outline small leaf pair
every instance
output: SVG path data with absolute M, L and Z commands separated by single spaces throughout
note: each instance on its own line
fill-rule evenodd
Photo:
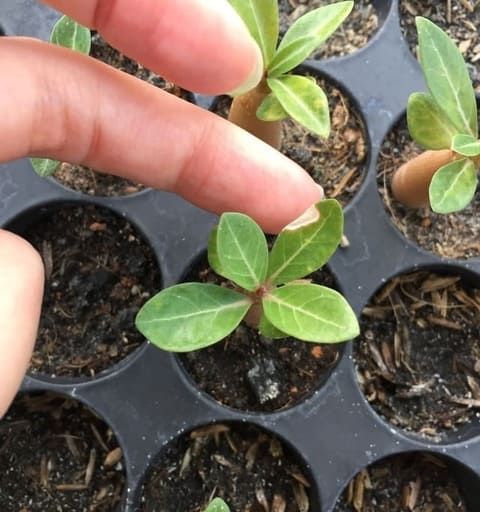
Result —
M 91 33 L 89 29 L 79 24 L 75 21 L 67 16 L 62 16 L 53 27 L 50 38 L 50 42 L 55 45 L 64 47 L 88 55 L 91 48 Z M 30 161 L 35 172 L 42 177 L 46 177 L 54 175 L 61 163 L 55 160 L 40 158 L 31 158 Z
M 234 284 L 230 287 L 196 283 L 183 283 L 164 290 L 147 302 L 137 315 L 136 326 L 153 343 L 164 350 L 183 352 L 207 347 L 228 336 L 240 323 L 251 309 L 260 311 L 259 328 L 261 333 L 270 338 L 284 338 L 290 336 L 306 341 L 332 343 L 349 340 L 358 334 L 358 325 L 355 315 L 346 301 L 338 292 L 325 287 L 300 280 L 325 264 L 338 247 L 343 233 L 343 214 L 339 203 L 334 200 L 324 200 L 317 204 L 308 217 L 286 227 L 277 238 L 269 255 L 266 238 L 258 225 L 247 216 L 237 213 L 223 214 L 217 227 L 213 230 L 209 240 L 208 257 L 210 265 L 215 272 Z
M 429 20 L 418 16 L 416 20 L 419 39 L 419 51 L 420 61 L 428 88 L 428 93 L 414 93 L 409 100 L 407 114 L 409 132 L 414 140 L 424 148 L 434 150 L 449 149 L 453 150 L 452 161 L 439 169 L 434 175 L 429 188 L 430 203 L 433 211 L 440 213 L 451 213 L 465 208 L 473 199 L 477 186 L 477 170 L 480 160 L 480 140 L 478 140 L 478 116 L 475 92 L 462 54 L 447 34 Z
M 330 132 L 330 121 L 327 96 L 314 80 L 304 76 L 286 74 L 302 63 L 326 40 L 330 37 L 350 13 L 354 5 L 353 1 L 344 1 L 318 8 L 302 16 L 291 26 L 278 46 L 279 27 L 278 0 L 230 0 L 231 4 L 242 18 L 262 52 L 268 85 L 271 92 L 257 110 L 257 118 L 266 121 L 278 121 L 290 117 L 317 135 L 327 138 Z

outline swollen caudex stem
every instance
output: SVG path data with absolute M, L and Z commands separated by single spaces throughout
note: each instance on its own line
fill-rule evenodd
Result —
M 327 97 L 313 78 L 290 74 L 292 70 L 301 64 L 333 33 L 349 14 L 353 7 L 354 1 L 343 1 L 315 9 L 302 16 L 292 25 L 278 45 L 279 25 L 278 0 L 228 0 L 242 19 L 261 50 L 264 70 L 263 78 L 255 88 L 234 98 L 228 119 L 277 149 L 281 147 L 282 131 L 282 120 L 290 117 L 314 134 L 327 139 L 330 132 L 330 120 Z
M 413 140 L 427 151 L 407 162 L 395 172 L 392 182 L 392 191 L 395 198 L 408 207 L 418 208 L 430 205 L 434 212 L 444 214 L 452 213 L 464 209 L 474 198 L 478 182 L 477 172 L 480 167 L 480 141 L 478 137 L 477 103 L 474 90 L 466 64 L 461 53 L 449 36 L 432 22 L 422 17 L 417 17 L 416 21 L 419 41 L 420 62 L 428 89 L 428 93 L 415 93 L 410 96 L 407 111 L 408 129 Z
M 446 149 L 444 150 L 429 150 L 424 152 L 402 165 L 395 173 L 393 177 L 391 186 L 394 197 L 400 202 L 406 206 L 412 208 L 420 208 L 429 206 L 429 187 L 435 173 L 442 167 L 454 160 L 456 154 L 451 150 Z
M 271 92 L 265 77 L 264 77 L 256 87 L 245 94 L 235 97 L 232 103 L 229 114 L 228 120 L 262 140 L 276 149 L 280 149 L 282 140 L 282 120 L 272 121 L 262 121 L 257 115 L 257 111 L 266 98 Z

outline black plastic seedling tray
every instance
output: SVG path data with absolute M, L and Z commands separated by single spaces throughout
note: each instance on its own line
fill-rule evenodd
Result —
M 142 481 L 151 463 L 167 443 L 186 431 L 213 422 L 235 421 L 252 423 L 274 433 L 291 445 L 306 462 L 314 485 L 311 491 L 312 511 L 330 512 L 350 479 L 360 470 L 385 456 L 412 451 L 429 451 L 450 458 L 470 512 L 480 511 L 480 423 L 477 419 L 439 444 L 397 431 L 378 416 L 367 402 L 358 386 L 350 343 L 345 346 L 341 360 L 321 389 L 302 403 L 287 410 L 269 414 L 247 413 L 223 407 L 198 389 L 184 372 L 176 357 L 146 344 L 114 369 L 92 380 L 85 379 L 72 381 L 26 376 L 22 391 L 54 391 L 76 398 L 94 409 L 114 429 L 123 450 L 127 476 L 127 489 L 122 510 L 133 512 L 139 502 Z M 409 93 L 425 89 L 420 69 L 399 29 L 398 0 L 376 0 L 382 26 L 367 46 L 349 57 L 307 63 L 307 71 L 320 73 L 338 83 L 353 99 L 365 122 L 369 149 L 369 162 L 361 189 L 346 209 L 346 235 L 350 243 L 348 248 L 339 250 L 329 265 L 341 289 L 358 314 L 377 290 L 393 276 L 419 267 L 459 273 L 469 282 L 480 285 L 480 260 L 454 261 L 442 260 L 410 243 L 391 223 L 378 192 L 376 178 L 376 164 L 382 140 L 404 111 Z M 67 202 L 96 204 L 109 208 L 128 219 L 141 231 L 156 253 L 164 287 L 177 283 L 206 248 L 208 234 L 216 218 L 167 193 L 147 190 L 130 197 L 112 198 L 89 197 L 66 189 L 54 181 L 35 177 L 27 159 L 2 165 L 0 175 L 0 225 L 17 227 L 42 211 Z M 0 0 L 0 26 L 6 35 L 28 35 L 46 39 L 58 14 L 30 0 Z M 197 97 L 198 103 L 208 107 L 215 99 Z

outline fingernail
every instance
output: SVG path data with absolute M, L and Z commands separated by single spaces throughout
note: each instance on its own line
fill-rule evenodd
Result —
M 322 186 L 317 184 L 316 186 L 317 186 L 320 192 L 319 200 L 323 200 L 324 198 L 324 190 Z
M 320 213 L 314 204 L 313 206 L 309 207 L 305 212 L 292 222 L 285 227 L 284 230 L 289 231 L 293 231 L 299 229 L 315 222 L 320 218 Z
M 264 71 L 263 60 L 261 53 L 258 47 L 255 42 L 255 44 L 257 51 L 257 57 L 252 71 L 248 77 L 246 81 L 232 91 L 226 94 L 234 97 L 241 95 L 249 91 L 257 86 L 261 79 Z

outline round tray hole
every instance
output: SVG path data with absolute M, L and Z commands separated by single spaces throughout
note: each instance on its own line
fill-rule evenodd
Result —
M 24 213 L 6 227 L 26 238 L 40 253 L 45 264 L 46 282 L 39 332 L 30 367 L 30 374 L 53 378 L 82 378 L 95 377 L 123 361 L 143 344 L 144 338 L 135 328 L 134 319 L 138 310 L 161 286 L 161 278 L 154 253 L 143 237 L 131 223 L 108 209 L 93 204 L 53 204 Z
M 433 442 L 453 443 L 468 439 L 480 433 L 477 410 L 480 402 L 480 276 L 463 270 L 445 266 L 397 275 L 379 290 L 364 309 L 361 318 L 361 335 L 353 345 L 358 378 L 363 393 L 374 410 L 394 426 L 416 436 L 422 436 Z
M 194 385 L 218 402 L 228 407 L 244 411 L 261 412 L 274 412 L 292 407 L 307 399 L 323 386 L 343 355 L 343 344 L 324 345 L 304 342 L 293 338 L 272 341 L 261 336 L 257 331 L 242 322 L 238 328 L 224 340 L 209 347 L 177 356 L 181 365 Z M 212 272 L 205 255 L 195 262 L 184 281 L 199 281 L 224 285 L 229 282 Z M 315 283 L 338 289 L 335 279 L 329 269 L 325 268 L 311 275 Z
M 473 471 L 453 459 L 430 452 L 408 452 L 382 459 L 358 473 L 347 486 L 333 512 L 355 512 L 359 510 L 363 512 L 402 512 L 408 510 L 419 510 L 473 512 L 477 510 L 480 505 L 478 494 L 479 478 Z
M 93 510 L 101 512 L 117 512 L 119 506 L 124 500 L 126 476 L 121 449 L 112 430 L 94 413 L 78 401 L 53 393 L 19 395 L 0 423 L 0 509 L 6 511 L 18 511 L 41 512 L 57 510 Z
M 423 249 L 444 258 L 457 259 L 466 259 L 480 256 L 480 244 L 478 240 L 478 219 L 480 215 L 480 192 L 477 193 L 472 203 L 462 211 L 446 215 L 436 214 L 429 208 L 414 209 L 405 207 L 394 199 L 391 189 L 391 182 L 394 172 L 402 165 L 423 151 L 410 137 L 407 126 L 406 116 L 404 114 L 393 126 L 383 142 L 377 164 L 377 184 L 387 212 L 396 228 L 407 238 Z
M 153 512 L 160 510 L 167 512 L 196 512 L 203 509 L 215 495 L 223 498 L 229 505 L 232 511 L 249 510 L 286 510 L 290 512 L 299 512 L 303 510 L 320 510 L 320 502 L 317 490 L 308 468 L 294 449 L 275 435 L 252 424 L 242 423 L 218 423 L 196 429 L 174 440 L 163 449 L 158 459 L 145 476 L 138 512 Z

